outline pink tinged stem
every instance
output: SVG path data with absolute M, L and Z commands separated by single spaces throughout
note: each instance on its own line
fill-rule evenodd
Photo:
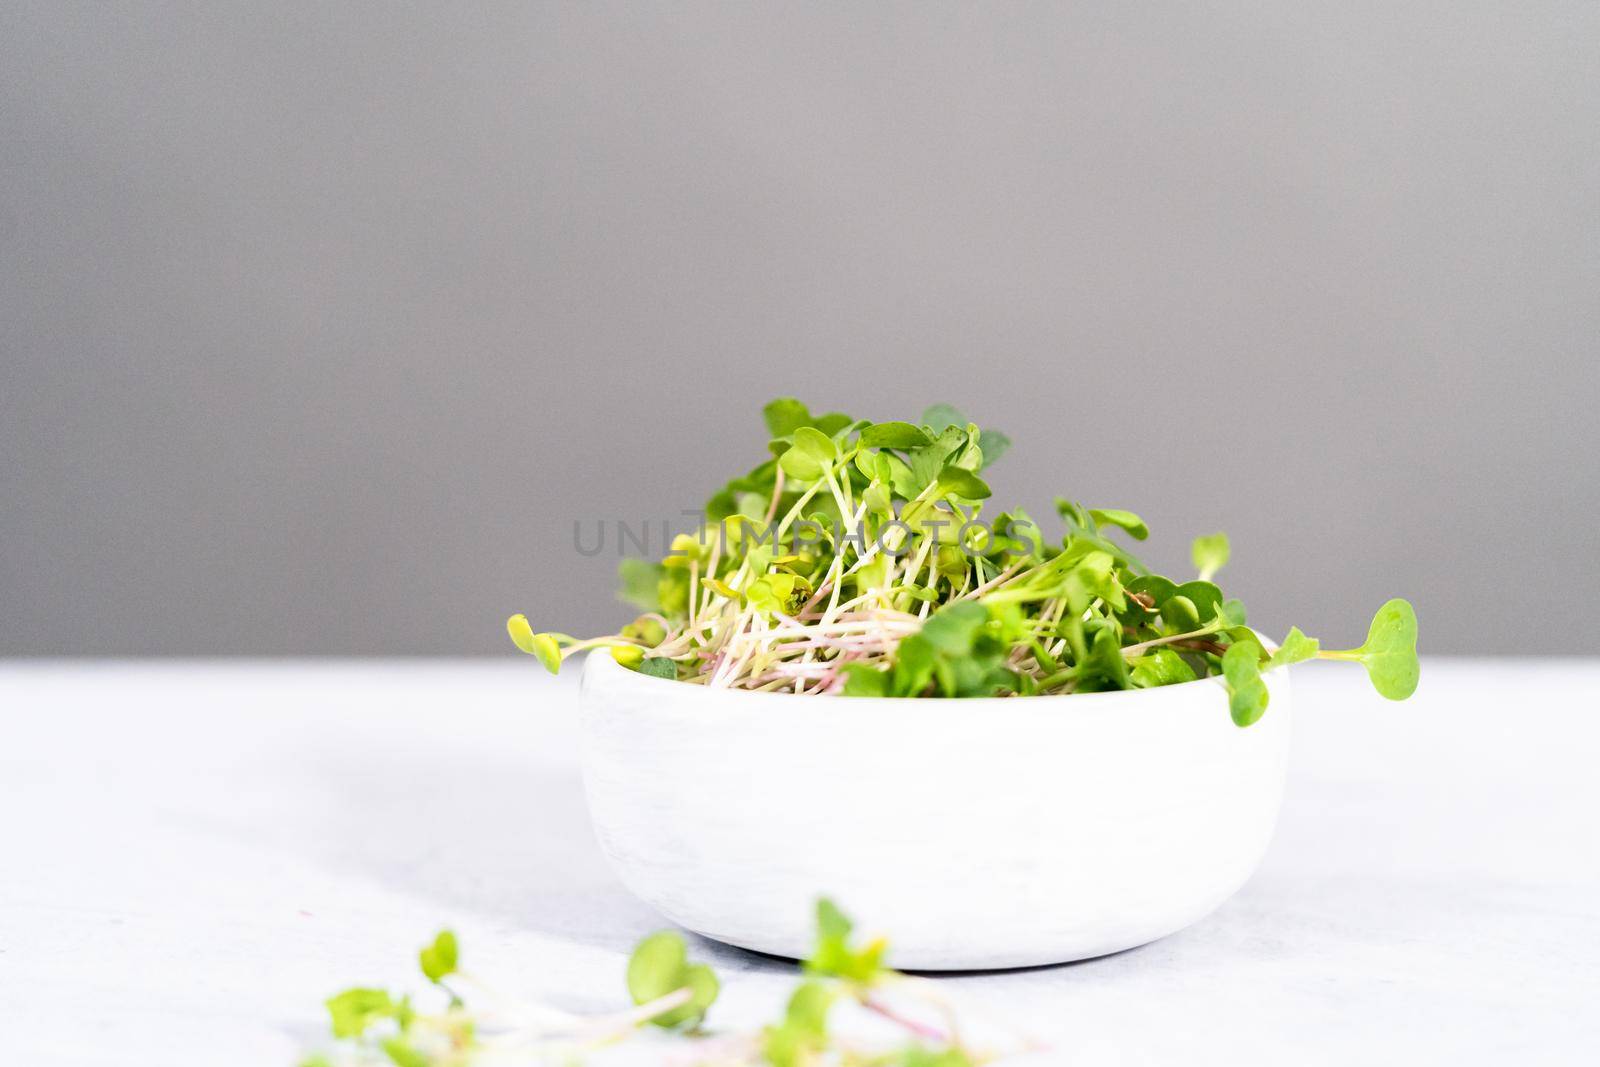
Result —
M 927 1040 L 944 1043 L 949 1040 L 942 1031 L 918 1021 L 899 1014 L 880 1002 L 870 997 L 862 1000 L 863 1007 L 897 1024 L 914 1034 Z

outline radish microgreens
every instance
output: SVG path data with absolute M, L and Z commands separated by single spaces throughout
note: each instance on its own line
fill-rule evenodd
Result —
M 443 931 L 418 955 L 423 975 L 449 998 L 423 992 L 418 1000 L 377 988 L 354 987 L 326 1000 L 335 1049 L 302 1060 L 300 1067 L 487 1067 L 491 1064 L 578 1063 L 653 1025 L 677 1035 L 667 1060 L 743 1067 L 823 1067 L 971 1067 L 1000 1058 L 997 1052 L 976 1049 L 963 1038 L 951 1007 L 929 980 L 901 974 L 883 965 L 888 943 L 881 938 L 857 945 L 852 939 L 853 923 L 826 898 L 816 905 L 817 934 L 814 948 L 779 1020 L 756 1031 L 718 1033 L 706 1030 L 705 1020 L 721 989 L 709 965 L 691 962 L 685 937 L 671 930 L 649 935 L 636 946 L 625 968 L 625 987 L 635 1007 L 599 1016 L 576 1015 L 548 1004 L 511 1003 L 460 973 L 456 935 Z M 487 995 L 492 1007 L 480 1017 L 444 980 L 458 980 Z M 869 1016 L 894 1025 L 896 1036 L 888 1041 L 857 1024 Z M 863 1018 L 855 1021 L 840 1014 L 848 1006 Z
M 1391 600 L 1379 610 L 1362 647 L 1332 652 L 1294 628 L 1276 649 L 1246 626 L 1245 608 L 1212 581 L 1231 556 L 1228 538 L 1219 532 L 1194 539 L 1190 553 L 1197 577 L 1182 582 L 1152 572 L 1124 542 L 1148 539 L 1148 525 L 1134 512 L 1056 500 L 1065 535 L 1052 542 L 1017 508 L 985 518 L 990 489 L 981 473 L 1011 446 L 1009 437 L 980 428 L 947 404 L 929 408 L 918 423 L 861 421 L 838 412 L 814 416 L 800 400 L 784 397 L 765 406 L 770 457 L 711 496 L 700 529 L 677 536 L 661 561 L 626 559 L 620 567 L 622 597 L 644 612 L 616 634 L 581 640 L 562 633 L 536 632 L 523 614 L 507 621 L 511 640 L 553 672 L 578 651 L 606 647 L 619 663 L 648 675 L 716 688 L 883 697 L 1031 696 L 1149 688 L 1218 676 L 1228 691 L 1234 723 L 1248 727 L 1265 713 L 1269 692 L 1261 672 L 1313 658 L 1362 662 L 1381 696 L 1403 700 L 1417 687 L 1416 619 L 1407 601 Z

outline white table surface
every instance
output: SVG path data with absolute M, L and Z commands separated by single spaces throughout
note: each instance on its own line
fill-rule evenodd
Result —
M 610 875 L 588 828 L 576 762 L 575 685 L 521 660 L 388 662 L 0 663 L 0 1044 L 13 1064 L 289 1065 L 324 1033 L 321 997 L 353 983 L 413 986 L 414 949 L 443 924 L 459 931 L 465 967 L 509 990 L 588 1012 L 623 1007 L 622 961 L 636 939 L 663 923 Z M 1411 703 L 1393 706 L 1371 695 L 1358 671 L 1314 664 L 1300 671 L 1292 773 L 1276 839 L 1261 871 L 1227 906 L 1189 930 L 1141 949 L 1073 966 L 942 979 L 953 998 L 976 1016 L 1051 1045 L 1037 1061 L 1086 1064 L 1600 1063 L 1600 660 L 1430 660 Z M 695 940 L 725 977 L 713 1024 L 745 1027 L 775 1015 L 794 978 L 791 965 Z

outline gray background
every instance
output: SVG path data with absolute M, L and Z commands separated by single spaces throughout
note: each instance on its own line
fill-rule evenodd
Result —
M 1235 539 L 1227 584 L 1271 630 L 1294 622 L 1332 642 L 1359 642 L 1370 611 L 1389 594 L 1415 599 L 1428 651 L 1592 651 L 1600 634 L 1596 557 L 1600 379 L 1600 6 L 1591 2 L 1147 5 L 721 5 L 69 4 L 2 2 L 0 29 L 0 653 L 502 653 L 504 615 L 519 608 L 553 629 L 609 628 L 627 616 L 611 599 L 613 559 L 574 552 L 572 522 L 673 516 L 764 453 L 757 408 L 779 392 L 871 417 L 905 417 L 946 399 L 1016 438 L 993 478 L 999 496 L 1045 512 L 1054 493 L 1142 511 L 1155 530 L 1152 562 L 1185 567 L 1188 537 L 1221 526 Z

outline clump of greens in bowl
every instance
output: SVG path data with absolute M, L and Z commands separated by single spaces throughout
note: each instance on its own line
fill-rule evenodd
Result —
M 976 426 L 946 404 L 926 410 L 919 422 L 869 422 L 838 413 L 814 415 L 798 400 L 784 397 L 764 407 L 772 455 L 710 498 L 701 530 L 678 535 L 659 563 L 630 558 L 621 564 L 622 595 L 644 612 L 616 634 L 580 640 L 564 633 L 536 632 L 521 613 L 507 620 L 512 641 L 556 672 L 567 655 L 603 646 L 622 664 L 649 675 L 717 688 L 878 697 L 977 697 L 1046 695 L 1149 688 L 1220 675 L 1228 689 L 1233 722 L 1246 727 L 1261 718 L 1269 699 L 1262 671 L 1314 658 L 1358 661 L 1383 697 L 1404 700 L 1417 686 L 1416 618 L 1409 602 L 1393 598 L 1377 610 L 1364 645 L 1336 652 L 1293 627 L 1274 649 L 1246 625 L 1246 610 L 1213 580 L 1230 555 L 1222 533 L 1196 538 L 1191 549 L 1197 576 L 1183 581 L 1154 573 L 1124 544 L 1147 539 L 1146 523 L 1130 511 L 1055 501 L 1065 534 L 1053 541 L 1021 509 L 985 513 L 990 490 L 981 473 L 1011 446 L 1006 435 Z

